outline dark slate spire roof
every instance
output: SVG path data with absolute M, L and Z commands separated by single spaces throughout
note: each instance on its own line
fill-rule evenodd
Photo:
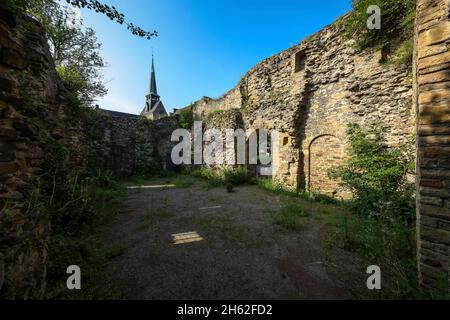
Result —
M 142 110 L 141 115 L 148 117 L 153 120 L 156 120 L 161 118 L 167 116 L 167 113 L 162 102 L 160 101 L 160 97 L 157 92 L 156 80 L 154 62 L 153 53 L 152 56 L 151 72 L 149 93 L 146 96 L 146 101 L 144 109 Z
M 151 76 L 150 83 L 150 90 L 149 94 L 158 96 L 156 82 L 155 70 L 154 65 L 154 59 L 152 54 Z

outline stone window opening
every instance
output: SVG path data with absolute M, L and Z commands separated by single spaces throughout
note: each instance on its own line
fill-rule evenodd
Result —
M 306 52 L 303 50 L 298 52 L 295 55 L 295 72 L 299 72 L 305 69 L 306 65 Z

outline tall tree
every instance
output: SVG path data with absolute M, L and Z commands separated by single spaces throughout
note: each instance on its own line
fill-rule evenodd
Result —
M 148 32 L 144 30 L 130 22 L 126 22 L 124 14 L 118 12 L 114 6 L 109 6 L 97 0 L 65 0 L 70 4 L 77 7 L 82 8 L 87 8 L 89 9 L 105 15 L 111 20 L 115 21 L 120 24 L 126 25 L 128 30 L 132 31 L 132 34 L 149 39 L 157 35 L 157 31 Z
M 80 101 L 85 106 L 91 105 L 95 98 L 104 96 L 107 92 L 103 82 L 101 70 L 106 65 L 100 55 L 101 46 L 92 28 L 84 28 L 82 20 L 71 7 L 63 7 L 55 1 L 47 0 L 39 6 L 29 8 L 29 12 L 42 23 L 46 31 L 50 46 L 50 49 L 58 71 L 66 86 Z
M 131 31 L 133 35 L 135 35 L 149 39 L 158 36 L 157 31 L 146 31 L 130 22 L 125 19 L 125 15 L 117 10 L 114 6 L 110 6 L 97 0 L 66 0 L 66 2 L 72 6 L 80 8 L 85 8 L 92 10 L 109 18 L 109 19 L 127 27 L 127 29 Z M 52 0 L 1 0 L 6 3 L 7 7 L 24 12 L 29 12 L 30 8 L 34 8 L 47 5 L 48 3 L 55 2 Z
M 73 8 L 86 8 L 104 15 L 113 21 L 125 26 L 135 35 L 149 39 L 158 35 L 156 31 L 148 32 L 130 22 L 126 21 L 124 14 L 119 12 L 114 6 L 110 6 L 96 0 L 66 0 L 68 7 L 63 7 L 58 0 L 3 0 L 2 5 L 6 4 L 7 8 L 31 15 L 41 23 L 46 31 L 53 57 L 60 75 L 67 87 L 80 101 L 82 105 L 91 105 L 95 98 L 103 96 L 107 93 L 102 77 L 101 70 L 105 64 L 99 53 L 101 46 L 92 28 L 84 28 L 82 20 L 77 16 Z

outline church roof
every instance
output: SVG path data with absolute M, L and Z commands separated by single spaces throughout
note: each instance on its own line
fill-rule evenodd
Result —
M 166 112 L 163 102 L 159 100 L 160 101 L 157 101 L 149 111 L 150 112 L 146 112 L 146 105 L 144 108 L 141 113 L 142 114 L 148 113 L 152 113 L 156 112 L 158 108 L 162 108 L 163 112 L 167 114 L 167 110 Z
M 165 108 L 161 100 L 156 103 L 155 104 L 151 110 L 151 112 L 154 112 L 158 109 L 156 108 L 162 107 L 164 110 L 165 112 Z
M 140 117 L 138 115 L 126 113 L 115 111 L 103 109 L 99 109 L 101 112 L 112 117 L 127 118 L 136 118 Z

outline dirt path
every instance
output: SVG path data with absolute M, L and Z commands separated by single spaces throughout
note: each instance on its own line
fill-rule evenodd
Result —
M 300 231 L 286 231 L 272 222 L 271 213 L 279 209 L 283 203 L 281 197 L 252 186 L 239 187 L 232 193 L 227 193 L 225 188 L 206 189 L 200 182 L 187 188 L 155 187 L 128 190 L 128 196 L 123 208 L 123 213 L 117 217 L 105 237 L 109 245 L 123 247 L 123 253 L 111 262 L 109 270 L 115 277 L 111 280 L 122 284 L 124 298 L 129 299 L 342 299 L 351 297 L 349 292 L 327 270 L 323 249 L 319 240 L 320 224 L 313 222 Z M 174 244 L 175 233 L 178 239 L 189 236 L 186 243 Z

